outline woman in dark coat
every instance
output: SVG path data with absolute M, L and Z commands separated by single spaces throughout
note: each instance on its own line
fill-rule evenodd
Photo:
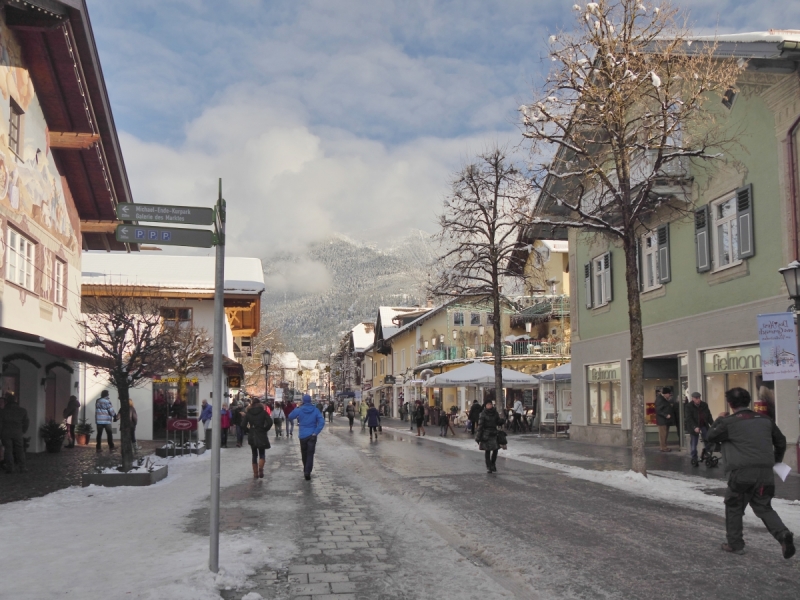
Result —
M 373 405 L 375 404 L 370 404 L 370 407 L 367 412 L 366 418 L 369 429 L 370 435 L 370 440 L 374 439 L 373 438 L 373 433 L 374 431 L 376 442 L 378 437 L 378 428 L 380 425 L 380 413 L 378 409 Z
M 416 423 L 417 429 L 417 436 L 420 436 L 420 431 L 423 437 L 426 432 L 423 425 L 425 418 L 425 410 L 423 406 L 421 401 L 417 401 L 416 406 L 414 413 L 414 419 Z
M 475 439 L 485 451 L 485 460 L 488 473 L 496 472 L 496 460 L 499 448 L 498 439 L 498 429 L 505 421 L 498 411 L 494 407 L 492 401 L 487 401 L 484 406 L 484 409 L 480 415 Z
M 242 420 L 242 427 L 247 429 L 248 435 L 248 442 L 251 447 L 253 474 L 254 479 L 264 477 L 263 471 L 265 462 L 265 450 L 270 447 L 267 434 L 273 423 L 272 419 L 265 409 L 263 404 L 256 398 L 246 412 Z

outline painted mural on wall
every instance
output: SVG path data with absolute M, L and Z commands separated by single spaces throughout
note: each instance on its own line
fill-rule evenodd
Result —
M 76 256 L 80 250 L 77 228 L 77 213 L 70 199 L 66 197 L 61 175 L 57 171 L 53 156 L 49 147 L 47 126 L 36 96 L 28 71 L 24 68 L 20 48 L 6 24 L 0 20 L 0 207 L 11 210 L 10 218 L 16 223 L 23 222 L 26 217 L 36 223 L 49 234 L 57 244 L 44 249 L 58 254 L 61 249 L 71 256 Z M 19 154 L 14 153 L 9 143 L 11 104 L 13 100 L 22 112 L 19 136 Z M 48 287 L 49 283 L 45 275 L 41 284 Z M 44 261 L 46 266 L 53 261 Z

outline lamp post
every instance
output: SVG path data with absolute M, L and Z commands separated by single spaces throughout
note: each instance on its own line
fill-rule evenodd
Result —
M 794 261 L 786 267 L 778 270 L 783 275 L 789 296 L 793 303 L 789 308 L 794 314 L 795 328 L 797 332 L 798 320 L 798 313 L 800 313 L 800 262 Z M 800 465 L 800 440 L 797 441 L 796 448 L 798 463 Z M 798 380 L 798 399 L 800 402 L 800 380 Z M 800 359 L 800 343 L 798 349 L 797 359 Z
M 268 374 L 268 370 L 270 365 L 272 354 L 269 349 L 264 349 L 262 352 L 262 365 L 265 371 L 265 397 L 264 399 L 266 403 L 268 393 L 269 383 Z

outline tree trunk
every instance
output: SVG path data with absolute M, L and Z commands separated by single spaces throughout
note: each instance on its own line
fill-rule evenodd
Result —
M 503 417 L 505 413 L 505 403 L 503 398 L 502 369 L 502 345 L 501 322 L 500 297 L 499 288 L 495 283 L 492 294 L 493 306 L 494 361 L 495 385 L 495 405 Z
M 134 456 L 131 437 L 130 401 L 127 374 L 116 378 L 116 387 L 120 403 L 120 409 L 119 413 L 120 421 L 120 440 L 122 464 L 123 471 L 127 472 L 132 468 Z
M 632 471 L 647 475 L 645 447 L 645 414 L 643 368 L 643 335 L 639 285 L 638 260 L 635 236 L 629 236 L 623 240 L 625 255 L 625 274 L 627 291 L 629 322 L 631 360 L 630 365 L 630 391 L 632 443 Z

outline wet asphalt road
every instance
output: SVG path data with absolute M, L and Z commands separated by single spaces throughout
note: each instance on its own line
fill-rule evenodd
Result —
M 380 559 L 392 564 L 390 571 L 375 577 L 372 595 L 362 583 L 357 597 L 394 598 L 682 598 L 701 597 L 707 599 L 800 598 L 800 561 L 782 559 L 779 546 L 763 527 L 746 528 L 747 555 L 734 557 L 717 549 L 724 540 L 724 523 L 721 517 L 647 499 L 587 481 L 573 479 L 549 469 L 499 457 L 497 474 L 487 475 L 481 455 L 413 436 L 385 430 L 376 443 L 357 425 L 350 434 L 344 419 L 338 418 L 321 434 L 317 451 L 326 477 L 359 497 L 389 553 Z

